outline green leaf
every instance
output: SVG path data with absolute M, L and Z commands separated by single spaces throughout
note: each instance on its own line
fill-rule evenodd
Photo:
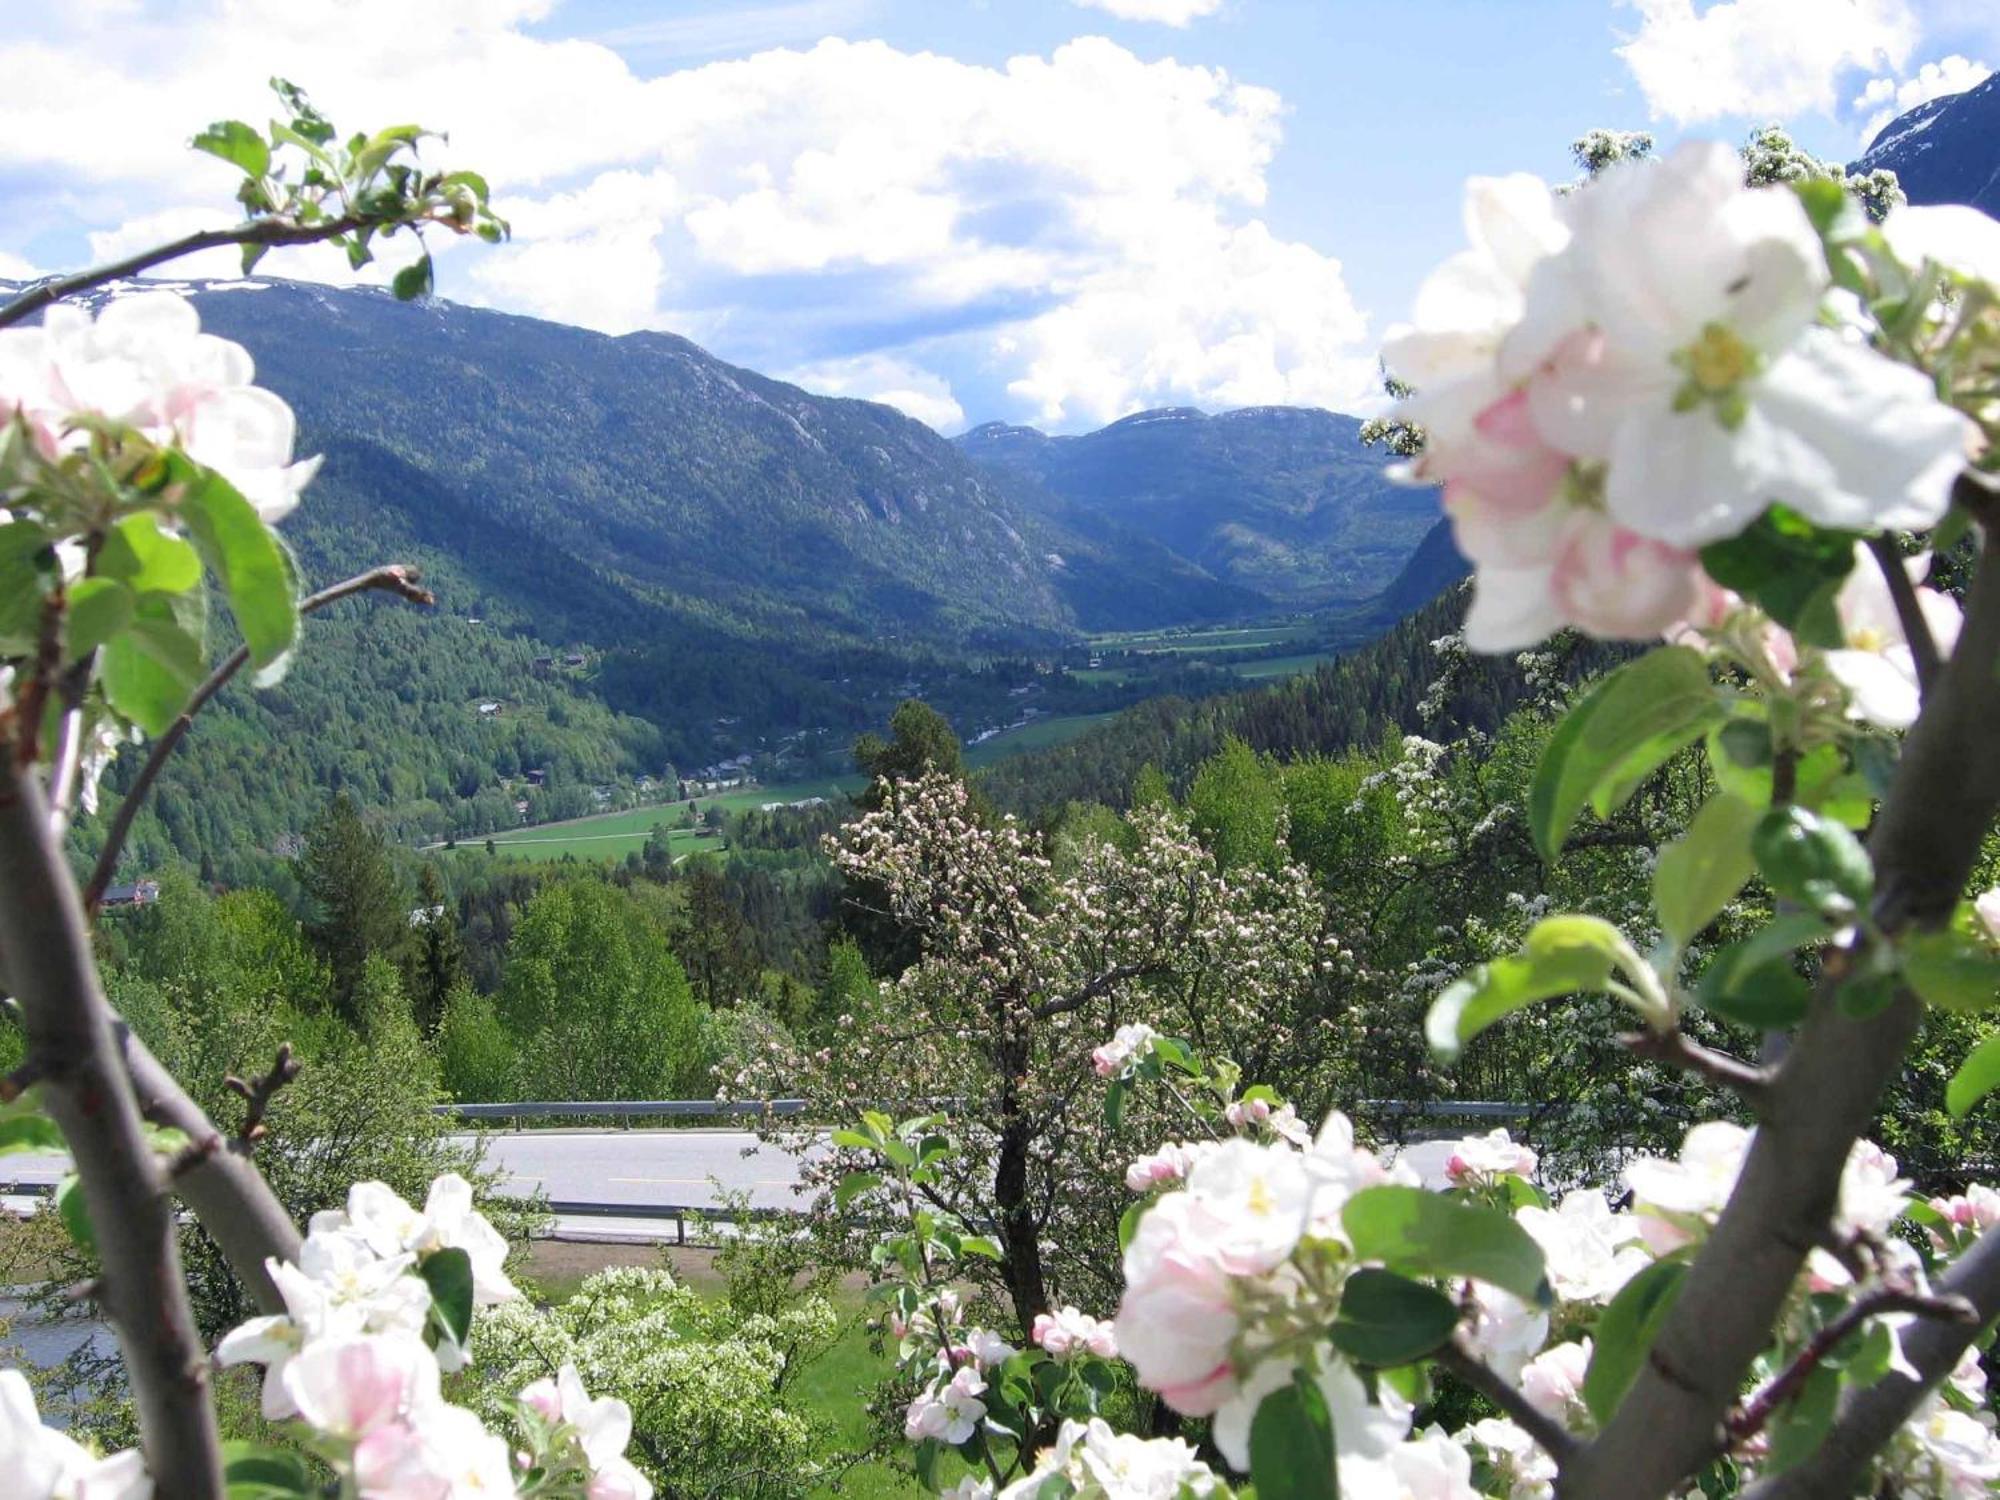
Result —
M 203 676 L 204 665 L 199 644 L 170 619 L 141 610 L 126 630 L 106 643 L 102 658 L 102 684 L 114 709 L 153 736 L 166 732 Z
M 1759 1468 L 1760 1476 L 1781 1474 L 1816 1453 L 1832 1423 L 1841 1391 L 1842 1370 L 1831 1363 L 1815 1368 L 1796 1397 L 1782 1408 L 1769 1429 L 1770 1445 L 1768 1458 Z
M 1853 832 L 1842 824 L 1800 806 L 1771 807 L 1752 830 L 1750 846 L 1758 869 L 1776 895 L 1838 920 L 1866 906 L 1873 892 L 1874 876 L 1869 856 Z
M 213 155 L 237 167 L 249 176 L 260 177 L 267 174 L 270 164 L 269 144 L 262 135 L 242 121 L 226 120 L 212 124 L 193 138 L 190 144 L 194 149 Z
M 1537 923 L 1518 954 L 1483 964 L 1442 992 L 1427 1014 L 1426 1036 L 1434 1052 L 1445 1061 L 1457 1059 L 1466 1043 L 1498 1020 L 1530 1004 L 1556 996 L 1602 989 L 1629 948 L 1616 928 L 1596 917 L 1563 914 Z
M 1121 1078 L 1113 1078 L 1107 1086 L 1104 1103 L 1104 1117 L 1107 1128 L 1115 1131 L 1121 1126 L 1128 1089 L 1126 1081 Z
M 1834 649 L 1846 644 L 1834 604 L 1840 588 L 1853 565 L 1855 535 L 1819 528 L 1782 506 L 1773 506 L 1741 534 L 1701 549 L 1703 568 L 1715 581 L 1760 605 L 1805 644 Z
M 1353 1272 L 1343 1289 L 1337 1318 L 1329 1332 L 1334 1346 L 1360 1364 L 1381 1367 L 1403 1366 L 1431 1354 L 1449 1339 L 1461 1316 L 1455 1304 L 1435 1288 L 1383 1270 L 1367 1267 Z
M 1686 836 L 1660 851 L 1654 874 L 1654 896 L 1665 933 L 1682 948 L 1708 926 L 1755 872 L 1749 837 L 1759 815 L 1755 808 L 1732 796 L 1718 795 L 1710 799 L 1696 815 Z
M 60 1179 L 53 1196 L 55 1208 L 73 1243 L 83 1251 L 95 1253 L 95 1236 L 85 1203 L 80 1178 L 73 1172 Z
M 299 1454 L 264 1448 L 243 1441 L 224 1444 L 224 1475 L 227 1500 L 288 1500 L 315 1495 L 318 1491 L 305 1460 Z
M 1697 998 L 1703 1007 L 1722 1017 L 1759 1030 L 1785 1029 L 1803 1020 L 1809 1005 L 1811 988 L 1784 958 L 1755 959 L 1754 939 L 1724 948 L 1704 971 L 1697 986 Z
M 835 1145 L 859 1150 L 875 1151 L 879 1145 L 879 1137 L 868 1135 L 856 1130 L 843 1127 L 834 1129 L 831 1133 L 831 1140 Z
M 1941 1010 L 1964 1013 L 1986 1010 L 2000 1002 L 2000 958 L 1988 944 L 1953 929 L 1916 933 L 1902 942 L 1902 969 L 1906 981 L 1926 1003 Z
M 872 1172 L 855 1172 L 844 1175 L 835 1189 L 834 1199 L 837 1208 L 844 1209 L 859 1195 L 880 1186 L 883 1180 L 881 1174 Z
M 276 537 L 251 504 L 218 473 L 198 470 L 182 497 L 181 514 L 221 580 L 255 666 L 261 673 L 281 663 L 297 642 L 299 621 L 291 571 Z
M 122 583 L 112 578 L 84 578 L 69 587 L 67 597 L 66 660 L 77 661 L 99 649 L 127 627 L 132 618 L 135 604 L 132 592 Z
M 473 1316 L 474 1294 L 473 1274 L 469 1253 L 463 1248 L 451 1247 L 433 1252 L 420 1262 L 419 1271 L 432 1293 L 432 1317 L 444 1334 L 455 1344 L 463 1346 L 468 1339 Z
M 125 517 L 108 530 L 97 560 L 97 572 L 104 576 L 121 580 L 136 593 L 181 593 L 195 587 L 202 578 L 199 554 L 186 540 L 163 532 L 153 514 L 142 513 Z
M 418 260 L 396 271 L 392 284 L 393 294 L 400 300 L 409 301 L 428 295 L 434 289 L 433 268 L 430 256 L 426 254 Z
M 1348 1199 L 1341 1220 L 1358 1259 L 1380 1260 L 1392 1269 L 1416 1276 L 1468 1276 L 1480 1279 L 1537 1305 L 1547 1306 L 1552 1299 L 1540 1246 L 1508 1213 L 1488 1207 L 1464 1203 L 1422 1189 L 1392 1185 L 1368 1188 Z
M 1609 1422 L 1638 1372 L 1663 1321 L 1679 1293 L 1687 1267 L 1680 1261 L 1659 1261 L 1639 1272 L 1618 1292 L 1599 1319 L 1594 1338 L 1594 1352 L 1581 1390 L 1587 1407 L 1600 1427 Z
M 1150 1204 L 1143 1200 L 1129 1205 L 1121 1215 L 1118 1230 L 1118 1243 L 1121 1253 L 1129 1246 L 1138 1229 L 1139 1223 Z
M 1988 1094 L 2000 1085 L 2000 1033 L 1995 1033 L 1979 1043 L 1949 1081 L 1946 1092 L 1946 1108 L 1953 1118 L 1962 1118 Z
M 38 1113 L 25 1113 L 0 1119 L 0 1155 L 23 1151 L 61 1151 L 66 1149 L 66 1143 L 59 1129 L 48 1116 Z
M 1259 1404 L 1251 1422 L 1250 1439 L 1251 1474 L 1258 1500 L 1339 1500 L 1334 1431 L 1324 1395 L 1302 1370 L 1289 1384 L 1267 1395 Z
M 1691 648 L 1668 646 L 1610 673 L 1564 717 L 1544 750 L 1528 797 L 1529 822 L 1539 851 L 1552 861 L 1584 807 L 1594 805 L 1600 816 L 1609 816 L 1662 763 L 1706 732 L 1723 712 L 1703 658 Z

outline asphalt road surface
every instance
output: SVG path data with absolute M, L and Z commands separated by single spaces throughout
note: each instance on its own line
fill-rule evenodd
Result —
M 709 1208 L 720 1205 L 717 1184 L 727 1193 L 747 1193 L 752 1208 L 793 1209 L 803 1205 L 793 1191 L 799 1172 L 795 1159 L 748 1132 L 698 1129 L 616 1130 L 495 1130 L 485 1133 L 486 1165 L 502 1174 L 497 1186 L 502 1193 L 526 1195 L 539 1187 L 550 1200 L 641 1207 Z M 653 1219 L 590 1216 L 559 1216 L 556 1233 L 564 1236 L 649 1239 L 672 1234 L 672 1226 Z M 7 1184 L 54 1184 L 68 1168 L 67 1158 L 55 1155 L 23 1154 L 0 1158 L 0 1198 Z

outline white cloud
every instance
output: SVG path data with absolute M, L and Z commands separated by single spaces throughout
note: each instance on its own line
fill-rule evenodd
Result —
M 1078 5 L 1107 12 L 1121 20 L 1153 22 L 1175 27 L 1185 27 L 1196 19 L 1214 14 L 1221 9 L 1222 0 L 1073 0 Z
M 231 173 L 184 150 L 184 139 L 218 115 L 268 116 L 259 80 L 288 68 L 342 126 L 416 119 L 452 130 L 435 159 L 481 167 L 516 232 L 511 245 L 454 252 L 439 269 L 443 294 L 602 329 L 673 328 L 740 362 L 890 401 L 938 426 L 959 422 L 969 382 L 1061 426 L 1109 420 L 1146 404 L 1355 403 L 1371 388 L 1364 324 L 1334 258 L 1274 235 L 1259 216 L 1280 137 L 1281 100 L 1215 69 L 1142 59 L 1100 37 L 989 68 L 873 42 L 827 41 L 643 78 L 600 42 L 538 38 L 523 28 L 551 14 L 547 0 L 168 0 L 171 19 L 151 10 L 105 37 L 46 19 L 25 38 L 0 42 L 0 170 L 60 178 L 95 246 L 108 251 L 222 216 Z M 349 280 L 339 260 L 298 254 L 260 270 Z
M 887 404 L 936 429 L 949 432 L 965 426 L 965 412 L 942 377 L 901 359 L 877 353 L 844 359 L 827 360 L 783 372 L 777 377 L 824 395 L 858 398 Z
M 1633 72 L 1653 116 L 1688 125 L 1730 116 L 1779 119 L 1810 111 L 1832 115 L 1838 102 L 1841 77 L 1855 69 L 1901 71 L 1920 36 L 1920 27 L 1908 0 L 1718 0 L 1698 9 L 1693 0 L 1623 0 L 1642 17 L 1638 34 L 1616 50 Z
M 36 280 L 42 273 L 26 258 L 10 252 L 0 251 L 0 279 L 19 281 Z
M 698 15 L 655 19 L 619 27 L 596 35 L 593 39 L 625 56 L 656 55 L 671 57 L 712 56 L 799 42 L 812 42 L 865 23 L 877 8 L 875 0 L 792 0 L 788 3 L 735 6 Z
M 1984 63 L 1956 54 L 1923 65 L 1914 76 L 1899 81 L 1886 76 L 1870 80 L 1863 92 L 1853 100 L 1854 110 L 1870 112 L 1860 132 L 1864 150 L 1888 123 L 1901 114 L 1931 100 L 1966 91 L 1992 75 L 1993 69 Z

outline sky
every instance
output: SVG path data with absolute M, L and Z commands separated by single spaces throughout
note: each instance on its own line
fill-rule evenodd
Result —
M 439 245 L 438 291 L 448 299 L 620 333 L 668 329 L 736 362 L 825 393 L 884 400 L 948 433 L 991 419 L 1078 432 L 1149 407 L 1308 404 L 1361 412 L 1377 404 L 1375 352 L 1431 268 L 1461 247 L 1459 200 L 1467 176 L 1518 171 L 1568 178 L 1567 142 L 1594 126 L 1734 140 L 1777 120 L 1823 157 L 1849 160 L 1895 112 L 1976 83 L 2000 62 L 2000 7 L 1989 0 L 62 0 L 0 0 L 0 276 L 68 270 L 229 219 L 231 169 L 187 151 L 186 139 L 215 118 L 269 118 L 268 76 L 290 76 L 345 130 L 411 121 L 450 132 L 425 160 L 482 170 L 514 232 L 507 246 Z M 348 282 L 344 259 L 324 249 L 273 253 L 259 272 Z M 181 273 L 230 275 L 234 255 L 220 251 Z M 386 280 L 396 255 L 359 279 Z

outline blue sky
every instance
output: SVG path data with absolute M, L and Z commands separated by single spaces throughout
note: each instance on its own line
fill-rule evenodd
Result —
M 502 251 L 464 246 L 440 259 L 445 296 L 617 332 L 669 328 L 750 366 L 830 392 L 888 400 L 947 431 L 993 417 L 1076 431 L 1150 405 L 1303 402 L 1353 410 L 1369 401 L 1374 350 L 1430 268 L 1458 247 L 1458 191 L 1466 175 L 1524 170 L 1564 177 L 1567 141 L 1593 125 L 1734 138 L 1778 118 L 1823 156 L 1853 157 L 1874 119 L 1970 83 L 2000 58 L 2000 8 L 1970 0 L 728 0 L 70 0 L 14 27 L 0 54 L 0 272 L 52 271 L 215 221 L 230 192 L 227 172 L 186 155 L 186 135 L 222 114 L 263 118 L 262 78 L 292 75 L 345 124 L 417 119 L 453 130 L 446 158 L 486 170 L 517 235 Z M 306 252 L 266 263 L 274 273 L 348 279 L 337 262 Z

